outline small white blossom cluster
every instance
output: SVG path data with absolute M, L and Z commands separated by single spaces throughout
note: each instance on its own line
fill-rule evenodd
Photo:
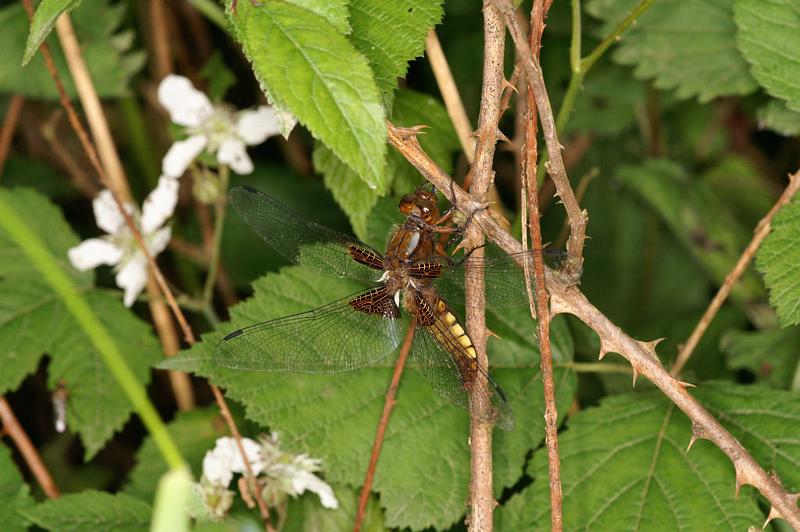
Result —
M 169 113 L 173 122 L 184 127 L 188 137 L 173 144 L 162 161 L 162 174 L 155 189 L 147 197 L 141 209 L 131 204 L 123 206 L 141 233 L 150 255 L 155 257 L 165 249 L 171 237 L 171 227 L 164 225 L 173 214 L 178 198 L 179 178 L 196 157 L 204 151 L 214 156 L 219 164 L 228 166 L 237 173 L 244 174 L 253 172 L 253 165 L 246 151 L 246 145 L 256 145 L 281 131 L 283 117 L 270 106 L 261 106 L 254 110 L 237 111 L 225 104 L 213 105 L 205 94 L 195 89 L 187 78 L 169 74 L 160 84 L 158 91 L 159 100 Z M 124 290 L 124 305 L 130 307 L 146 285 L 148 272 L 147 260 L 134 237 L 110 191 L 104 190 L 93 200 L 93 209 L 97 226 L 108 234 L 99 238 L 91 238 L 68 250 L 68 258 L 75 268 L 84 271 L 103 265 L 113 266 L 116 272 L 115 283 Z
M 262 438 L 260 444 L 249 438 L 242 438 L 242 445 L 261 491 L 262 498 L 270 507 L 280 507 L 289 496 L 295 497 L 307 491 L 317 493 L 324 508 L 336 509 L 339 505 L 331 486 L 314 474 L 320 470 L 321 460 L 312 458 L 305 454 L 293 455 L 280 450 L 277 432 Z M 204 510 L 211 517 L 222 518 L 233 503 L 233 492 L 228 489 L 234 474 L 245 474 L 245 465 L 235 439 L 230 437 L 218 438 L 214 449 L 206 453 L 203 462 L 203 474 L 201 480 L 195 487 L 195 491 L 201 499 Z

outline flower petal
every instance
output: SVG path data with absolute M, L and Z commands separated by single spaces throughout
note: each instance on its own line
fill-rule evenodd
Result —
M 206 453 L 203 462 L 203 475 L 213 484 L 227 487 L 230 483 L 233 473 L 241 473 L 245 471 L 244 464 L 235 439 L 230 437 L 217 438 L 215 448 Z M 242 445 L 250 463 L 254 475 L 260 474 L 264 467 L 259 444 L 250 438 L 242 438 Z
M 147 260 L 143 253 L 136 251 L 133 256 L 123 263 L 122 267 L 118 272 L 115 279 L 117 286 L 124 289 L 124 305 L 131 308 L 137 297 L 145 287 L 148 275 L 147 268 Z
M 68 250 L 68 257 L 72 265 L 79 270 L 84 271 L 95 268 L 100 265 L 115 265 L 123 258 L 123 251 L 112 243 L 100 238 L 92 238 L 84 241 Z
M 150 234 L 158 228 L 162 226 L 165 222 L 173 213 L 178 197 L 179 181 L 172 177 L 160 176 L 157 187 L 151 192 L 145 200 L 142 208 L 141 227 L 143 233 Z
M 125 222 L 116 203 L 110 190 L 104 189 L 95 197 L 92 203 L 96 222 L 99 228 L 109 234 L 116 234 L 125 226 Z M 129 205 L 124 205 L 128 213 L 132 213 L 133 208 Z
M 160 103 L 169 113 L 171 120 L 176 124 L 189 127 L 196 127 L 203 123 L 213 112 L 213 107 L 207 96 L 202 92 L 194 88 L 190 80 L 182 76 L 168 75 L 160 82 L 158 90 L 158 98 Z
M 253 164 L 246 151 L 245 144 L 241 141 L 235 138 L 227 138 L 221 145 L 217 154 L 217 160 L 222 164 L 227 164 L 236 173 L 241 175 L 253 172 Z
M 208 139 L 202 135 L 194 135 L 184 140 L 174 142 L 163 159 L 162 164 L 162 171 L 165 176 L 170 177 L 177 178 L 183 175 L 189 165 L 202 151 L 205 147 Z
M 292 478 L 293 488 L 297 494 L 301 494 L 307 490 L 316 493 L 319 497 L 322 504 L 325 508 L 333 509 L 338 508 L 339 503 L 330 485 L 325 482 L 314 474 L 304 471 L 300 471 L 297 475 Z
M 171 227 L 164 227 L 154 233 L 148 237 L 148 249 L 152 257 L 154 257 L 161 253 L 166 247 L 171 237 Z
M 262 143 L 271 136 L 277 135 L 280 131 L 277 113 L 274 107 L 270 106 L 261 106 L 254 110 L 248 110 L 238 113 L 236 128 L 237 135 L 248 145 L 254 145 Z

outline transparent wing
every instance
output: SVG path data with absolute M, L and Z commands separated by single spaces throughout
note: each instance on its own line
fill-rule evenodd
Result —
M 246 223 L 263 239 L 288 260 L 300 264 L 318 273 L 338 278 L 349 278 L 371 282 L 378 278 L 383 267 L 381 254 L 369 246 L 352 237 L 304 219 L 283 204 L 251 187 L 238 186 L 231 189 L 229 193 L 230 203 Z
M 260 371 L 314 373 L 332 373 L 354 370 L 371 364 L 387 356 L 395 350 L 399 343 L 400 313 L 392 298 L 382 285 L 350 296 L 316 309 L 250 326 L 230 333 L 215 348 L 215 360 L 219 365 L 235 369 Z
M 514 426 L 513 414 L 503 391 L 477 362 L 463 354 L 462 348 L 452 339 L 446 324 L 438 319 L 431 326 L 418 326 L 415 334 L 413 354 L 420 371 L 434 390 L 447 400 L 467 410 L 471 410 L 470 391 L 476 372 L 484 376 L 489 384 L 491 408 L 488 420 L 495 422 L 498 427 L 507 431 L 513 430 Z
M 488 256 L 481 260 L 469 256 L 460 263 L 458 258 L 434 257 L 441 265 L 441 273 L 434 283 L 437 289 L 447 301 L 463 307 L 465 282 L 467 278 L 484 276 L 486 289 L 486 306 L 492 308 L 527 306 L 528 302 L 523 265 L 526 261 L 532 273 L 534 255 L 542 254 L 547 265 L 557 268 L 565 255 L 561 250 L 546 248 L 542 250 L 533 250 L 520 254 Z

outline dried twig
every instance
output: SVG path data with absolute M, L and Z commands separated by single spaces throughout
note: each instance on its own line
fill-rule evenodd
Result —
M 728 273 L 719 289 L 694 329 L 686 343 L 682 346 L 670 372 L 673 377 L 679 375 L 711 322 L 729 295 L 733 286 L 745 271 L 761 244 L 770 232 L 772 219 L 779 210 L 790 201 L 800 187 L 800 170 L 794 174 L 789 176 L 789 183 L 782 194 L 767 214 L 761 219 L 757 225 L 752 239 L 743 252 L 733 269 Z
M 0 129 L 0 177 L 2 176 L 5 163 L 10 147 L 14 132 L 15 131 L 21 110 L 24 103 L 24 97 L 20 95 L 14 95 L 9 102 L 6 114 L 3 120 L 2 129 Z
M 583 260 L 582 254 L 585 237 L 585 230 L 588 217 L 586 212 L 581 210 L 576 200 L 568 179 L 561 154 L 561 146 L 558 140 L 555 122 L 538 60 L 533 54 L 517 19 L 512 3 L 508 0 L 492 0 L 502 14 L 516 47 L 517 53 L 526 72 L 529 87 L 533 90 L 549 158 L 546 167 L 554 182 L 558 193 L 561 198 L 570 222 L 571 231 L 567 246 L 568 256 L 565 268 L 570 275 L 577 276 L 582 269 Z
M 470 190 L 478 197 L 485 198 L 493 180 L 493 161 L 498 132 L 497 126 L 503 89 L 505 84 L 503 68 L 505 32 L 501 16 L 495 7 L 487 2 L 483 3 L 484 26 L 484 52 L 483 77 L 475 156 L 475 160 L 471 168 L 472 182 Z M 486 421 L 490 405 L 487 400 L 488 386 L 487 380 L 479 375 L 471 391 L 471 426 L 470 430 L 471 462 L 469 530 L 492 530 L 494 506 L 492 464 L 492 435 L 493 423 Z M 486 354 L 485 295 L 484 280 L 482 276 L 469 276 L 465 281 L 466 327 L 477 353 L 478 365 L 488 369 L 488 359 Z M 475 249 L 483 244 L 483 235 L 478 227 L 472 225 L 467 228 L 466 241 Z M 476 249 L 471 256 L 479 261 L 483 256 L 483 249 Z
M 19 423 L 11 407 L 8 403 L 4 396 L 0 395 L 0 421 L 2 419 L 3 429 L 12 439 L 22 455 L 25 462 L 45 494 L 49 498 L 57 498 L 61 495 L 52 477 L 38 452 Z
M 545 443 L 548 453 L 548 465 L 551 511 L 551 530 L 558 532 L 562 531 L 562 495 L 557 430 L 558 415 L 556 406 L 551 345 L 549 336 L 550 332 L 550 316 L 548 296 L 545 284 L 545 272 L 542 254 L 534 254 L 533 265 L 534 269 L 533 276 L 536 300 L 535 305 L 529 282 L 526 283 L 528 291 L 531 314 L 539 317 L 537 323 L 545 409 Z M 543 248 L 539 214 L 536 168 L 537 164 L 537 107 L 532 86 L 528 83 L 526 92 L 527 100 L 527 125 L 522 160 L 521 174 L 523 185 L 523 196 L 528 198 L 527 204 L 529 211 L 528 220 L 531 239 L 534 249 Z M 544 23 L 544 18 L 551 2 L 543 0 L 534 0 L 531 15 L 530 47 L 538 58 Z M 525 260 L 526 280 L 530 279 L 529 265 Z M 523 237 L 523 248 L 527 250 L 527 239 Z M 523 222 L 523 236 L 526 227 Z
M 675 379 L 662 367 L 655 353 L 655 346 L 659 341 L 645 342 L 636 340 L 626 334 L 589 302 L 576 286 L 572 285 L 557 272 L 545 269 L 552 313 L 572 313 L 596 332 L 601 342 L 600 358 L 609 352 L 619 353 L 631 364 L 634 381 L 640 373 L 652 382 L 691 419 L 693 428 L 691 443 L 701 438 L 708 439 L 724 452 L 734 465 L 736 476 L 736 490 L 746 483 L 754 486 L 771 504 L 773 509 L 793 527 L 800 530 L 800 510 L 797 506 L 797 494 L 789 494 L 782 486 L 777 476 L 768 474 L 753 458 L 735 437 L 726 430 L 686 389 L 686 384 Z M 437 189 L 448 197 L 452 194 L 461 211 L 468 215 L 474 213 L 474 223 L 479 225 L 490 240 L 508 254 L 522 253 L 522 246 L 486 213 L 481 211 L 482 203 L 457 186 L 451 185 L 452 181 L 421 148 L 416 138 L 417 128 L 397 128 L 389 123 L 389 140 Z
M 358 508 L 354 525 L 354 532 L 359 532 L 363 523 L 366 507 L 382 445 L 391 414 L 396 403 L 395 399 L 401 376 L 412 345 L 416 327 L 416 320 L 412 318 L 395 365 L 390 385 L 386 393 L 383 411 L 377 428 L 369 463 L 365 476 L 364 483 L 360 494 Z
M 146 258 L 156 281 L 183 333 L 189 344 L 194 344 L 196 339 L 163 275 L 146 246 L 141 234 L 127 210 L 123 207 L 124 203 L 110 179 L 106 170 L 101 163 L 96 149 L 83 126 L 64 88 L 47 44 L 43 43 L 40 47 L 47 68 L 57 87 L 60 101 L 68 116 L 69 120 L 101 182 L 109 189 L 126 224 Z M 222 415 L 235 439 L 238 449 L 242 456 L 246 471 L 245 475 L 256 498 L 266 529 L 273 530 L 266 504 L 261 496 L 261 490 L 257 489 L 252 467 L 245 453 L 239 432 L 222 394 L 216 386 L 210 385 Z M 31 0 L 22 0 L 30 18 L 33 12 Z M 71 52 L 80 55 L 80 51 L 76 43 Z M 99 112 L 103 112 L 99 106 L 93 106 Z M 66 13 L 59 18 L 61 19 L 68 17 Z M 85 109 L 88 116 L 90 110 Z

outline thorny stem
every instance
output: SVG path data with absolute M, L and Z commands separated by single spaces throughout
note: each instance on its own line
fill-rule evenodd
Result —
M 712 442 L 726 454 L 736 469 L 737 488 L 745 484 L 753 485 L 771 504 L 774 510 L 791 525 L 800 530 L 800 510 L 797 506 L 795 496 L 786 492 L 777 477 L 769 474 L 757 463 L 737 439 L 724 428 L 686 389 L 685 385 L 671 376 L 661 365 L 654 351 L 654 342 L 640 342 L 627 335 L 589 302 L 579 289 L 558 273 L 545 268 L 547 287 L 551 297 L 551 309 L 553 313 L 572 313 L 596 332 L 601 341 L 601 354 L 613 351 L 623 356 L 632 366 L 634 375 L 644 375 L 687 415 L 693 423 L 692 439 L 705 438 Z M 464 215 L 474 214 L 473 223 L 481 227 L 488 238 L 505 252 L 514 255 L 522 252 L 522 246 L 487 213 L 483 211 L 483 203 L 453 183 L 452 179 L 423 151 L 416 138 L 418 128 L 398 128 L 388 122 L 388 140 L 429 181 L 451 201 L 456 201 Z
M 540 254 L 533 254 L 533 279 L 535 287 L 535 304 L 529 281 L 527 285 L 531 314 L 538 317 L 537 324 L 544 398 L 545 404 L 545 443 L 548 453 L 548 470 L 551 513 L 551 530 L 559 532 L 563 529 L 562 514 L 562 495 L 557 430 L 558 415 L 556 406 L 552 354 L 550 339 L 550 316 L 548 296 L 545 284 L 545 272 L 543 259 Z M 542 240 L 536 176 L 529 174 L 536 169 L 537 157 L 537 116 L 538 108 L 534 97 L 532 85 L 527 84 L 527 103 L 528 113 L 521 172 L 524 190 L 523 197 L 527 197 L 529 231 L 534 249 L 542 249 Z M 530 49 L 538 56 L 547 8 L 544 0 L 534 0 L 531 17 Z M 526 280 L 531 278 L 528 261 L 525 261 Z M 527 239 L 523 239 L 523 248 L 526 250 Z M 527 231 L 523 222 L 523 234 Z
M 59 94 L 59 99 L 67 114 L 72 127 L 78 137 L 85 152 L 103 185 L 109 188 L 119 211 L 145 257 L 159 287 L 182 330 L 187 343 L 194 345 L 196 338 L 179 306 L 160 269 L 147 248 L 140 232 L 127 210 L 123 207 L 124 203 L 118 194 L 99 158 L 98 153 L 83 126 L 64 88 L 47 44 L 43 43 L 40 47 L 48 71 L 55 83 Z M 215 385 L 210 386 L 222 415 L 235 439 L 246 470 L 245 475 L 255 495 L 267 531 L 273 530 L 268 511 L 260 490 L 256 489 L 256 483 L 252 468 L 243 447 L 240 434 L 226 403 L 224 397 Z M 30 19 L 34 15 L 31 0 L 22 0 Z M 76 46 L 75 50 L 79 55 L 81 50 Z M 65 12 L 60 18 L 69 17 Z
M 23 428 L 19 423 L 11 407 L 4 396 L 0 395 L 0 417 L 3 429 L 12 439 L 22 455 L 25 462 L 45 494 L 49 498 L 58 498 L 60 495 L 58 488 L 37 450 L 28 437 Z
M 369 463 L 365 476 L 364 483 L 360 494 L 358 508 L 354 524 L 354 532 L 359 532 L 362 526 L 369 495 L 373 481 L 378 460 L 391 414 L 396 403 L 396 395 L 400 380 L 412 345 L 416 327 L 416 320 L 412 318 L 395 365 L 390 385 L 386 393 L 383 411 L 377 428 Z
M 521 28 L 510 0 L 492 0 L 502 14 L 514 42 L 518 57 L 526 71 L 528 86 L 532 89 L 539 112 L 539 117 L 550 161 L 547 165 L 548 172 L 551 176 L 562 201 L 570 223 L 571 230 L 567 245 L 568 255 L 565 266 L 566 272 L 576 277 L 581 273 L 583 261 L 582 255 L 585 236 L 585 229 L 588 217 L 586 212 L 581 210 L 576 200 L 568 179 L 561 154 L 561 146 L 558 138 L 554 119 L 538 59 L 532 52 L 525 35 Z
M 686 342 L 681 348 L 670 373 L 673 376 L 678 376 L 693 353 L 704 333 L 732 290 L 733 286 L 745 271 L 763 241 L 768 235 L 771 229 L 771 222 L 776 213 L 791 200 L 800 187 L 800 171 L 789 177 L 789 183 L 782 194 L 765 216 L 758 222 L 752 239 L 743 252 L 732 270 L 728 273 L 718 291 L 707 308 Z

